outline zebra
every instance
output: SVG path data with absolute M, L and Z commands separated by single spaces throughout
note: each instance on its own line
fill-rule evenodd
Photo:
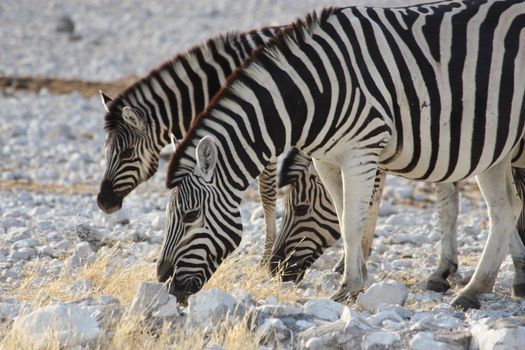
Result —
M 183 296 L 199 290 L 223 259 L 238 245 L 243 230 L 239 207 L 243 191 L 268 163 L 294 146 L 313 158 L 317 172 L 333 199 L 341 226 L 345 257 L 341 286 L 332 298 L 342 302 L 354 297 L 363 289 L 366 273 L 361 243 L 378 170 L 415 180 L 447 184 L 475 175 L 487 203 L 490 220 L 489 238 L 472 279 L 453 301 L 453 305 L 464 309 L 480 307 L 478 296 L 492 286 L 514 230 L 521 205 L 511 175 L 511 153 L 522 137 L 525 120 L 523 98 L 525 67 L 525 47 L 520 35 L 525 22 L 525 3 L 517 0 L 457 0 L 403 7 L 380 8 L 366 7 L 330 8 L 296 23 L 258 51 L 228 78 L 228 82 L 196 120 L 170 161 L 167 184 L 173 190 L 167 210 L 166 232 L 157 267 L 158 281 L 169 281 L 170 292 Z
M 322 184 L 310 157 L 295 148 L 286 155 L 278 174 L 278 188 L 287 187 L 284 193 L 284 201 L 281 227 L 277 235 L 269 265 L 272 275 L 280 274 L 283 281 L 300 281 L 306 270 L 323 252 L 340 238 L 340 230 L 336 212 L 326 188 Z M 458 188 L 456 183 L 436 187 L 437 200 L 442 226 L 442 238 L 439 265 L 426 280 L 426 289 L 438 292 L 445 292 L 451 287 L 446 278 L 457 270 L 458 266 L 456 235 L 456 219 L 458 215 Z M 519 254 L 525 243 L 525 209 L 523 205 L 517 227 L 520 238 L 510 246 L 522 247 L 511 249 L 513 261 L 516 271 L 513 284 L 513 291 L 515 296 L 525 297 L 525 262 Z M 525 170 L 518 167 L 525 165 L 524 140 L 520 140 L 520 148 L 513 154 L 513 176 L 520 198 L 524 198 L 525 190 Z M 371 218 L 372 225 L 365 230 L 363 245 L 364 258 L 367 259 L 371 250 L 376 218 Z M 344 258 L 334 267 L 334 271 L 342 272 Z M 377 201 L 372 211 L 376 216 L 379 202 Z
M 133 84 L 114 99 L 100 91 L 101 98 L 107 113 L 105 117 L 107 137 L 105 145 L 105 150 L 107 163 L 97 198 L 98 207 L 104 212 L 110 214 L 120 209 L 124 198 L 141 183 L 148 180 L 157 170 L 161 151 L 171 140 L 172 135 L 175 139 L 182 139 L 188 130 L 194 117 L 201 111 L 225 81 L 229 74 L 233 71 L 258 47 L 274 37 L 282 29 L 278 27 L 267 27 L 243 33 L 229 33 L 212 38 L 202 45 L 195 47 L 152 70 L 150 74 Z M 276 234 L 275 213 L 276 191 L 276 164 L 271 162 L 259 177 L 259 192 L 264 212 L 266 238 L 262 264 L 267 263 Z

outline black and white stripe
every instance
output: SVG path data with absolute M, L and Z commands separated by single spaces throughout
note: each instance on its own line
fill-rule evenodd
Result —
M 341 291 L 334 297 L 341 300 L 362 290 L 366 268 L 363 264 L 361 242 L 378 169 L 411 179 L 442 183 L 455 182 L 476 174 L 488 205 L 492 224 L 487 245 L 475 275 L 455 303 L 463 307 L 477 306 L 477 295 L 492 285 L 505 252 L 500 247 L 508 247 L 519 205 L 510 173 L 511 152 L 522 136 L 525 122 L 524 108 L 525 48 L 521 33 L 525 23 L 525 2 L 511 0 L 463 1 L 457 0 L 408 7 L 390 8 L 352 7 L 323 11 L 319 17 L 310 16 L 257 54 L 229 79 L 228 87 L 217 96 L 192 127 L 170 163 L 169 186 L 180 188 L 175 200 L 181 208 L 189 201 L 199 203 L 204 192 L 208 195 L 206 207 L 197 206 L 201 223 L 196 230 L 185 228 L 179 213 L 173 213 L 175 230 L 167 232 L 166 240 L 172 251 L 163 250 L 163 257 L 177 255 L 177 251 L 191 247 L 193 232 L 210 232 L 218 245 L 238 241 L 241 235 L 240 226 L 224 224 L 237 222 L 241 193 L 270 160 L 294 146 L 313 158 L 319 175 L 333 198 L 342 227 L 345 249 L 345 269 Z M 160 263 L 176 267 L 185 260 L 171 260 Z M 217 261 L 207 266 L 212 273 Z
M 270 27 L 244 33 L 231 33 L 208 40 L 205 44 L 197 46 L 165 63 L 124 91 L 114 100 L 101 92 L 103 102 L 108 112 L 105 117 L 107 136 L 105 148 L 107 163 L 97 200 L 100 209 L 108 214 L 120 209 L 123 199 L 141 183 L 149 179 L 157 170 L 161 150 L 170 142 L 170 135 L 180 140 L 185 136 L 195 116 L 204 109 L 209 101 L 222 86 L 228 76 L 257 48 L 272 38 L 281 30 L 277 27 Z M 260 176 L 259 189 L 264 210 L 266 226 L 266 252 L 265 257 L 269 257 L 275 236 L 275 179 L 276 167 L 272 162 Z
M 340 230 L 336 212 L 331 199 L 318 176 L 310 157 L 294 149 L 289 152 L 284 160 L 278 176 L 278 186 L 282 188 L 285 186 L 282 222 L 273 248 L 270 267 L 272 272 L 281 274 L 283 280 L 300 280 L 309 266 L 329 247 L 333 245 L 340 236 Z M 442 245 L 439 265 L 429 278 L 427 282 L 427 288 L 440 292 L 447 290 L 450 286 L 446 280 L 449 275 L 457 270 L 458 264 L 455 220 L 452 228 L 447 227 L 446 222 L 442 222 Z M 519 168 L 525 160 L 525 153 L 523 147 L 518 147 L 514 153 L 513 158 L 513 176 L 518 192 L 519 198 L 523 200 L 525 193 L 525 169 Z M 458 213 L 458 194 L 436 187 L 439 209 L 447 212 L 442 215 L 457 217 Z M 525 208 L 523 204 L 516 228 L 521 240 L 521 245 L 525 245 Z M 365 232 L 362 248 L 366 259 L 371 243 L 373 232 Z M 518 274 L 515 279 L 515 285 L 519 286 L 525 280 L 519 276 L 523 269 L 517 266 Z M 343 260 L 333 269 L 342 273 Z M 515 264 L 520 266 L 520 261 L 523 257 L 519 256 L 513 256 Z M 519 296 L 524 291 L 517 289 L 514 294 Z M 457 193 L 457 187 L 453 185 L 453 191 Z M 522 139 L 520 146 L 524 144 Z

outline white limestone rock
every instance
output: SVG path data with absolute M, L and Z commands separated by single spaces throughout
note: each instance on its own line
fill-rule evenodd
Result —
M 153 317 L 166 318 L 177 316 L 179 315 L 179 312 L 177 304 L 177 300 L 175 296 L 171 295 L 169 295 L 169 299 L 167 303 L 161 306 L 155 311 L 154 311 L 152 315 Z
M 340 320 L 309 329 L 299 334 L 298 338 L 302 348 L 312 350 L 339 349 L 351 350 L 352 349 L 360 349 L 362 343 L 363 335 L 372 329 L 360 315 L 346 307 Z
M 237 303 L 234 297 L 218 289 L 213 289 L 199 292 L 193 295 L 188 298 L 188 322 L 190 326 L 201 328 L 206 330 L 210 330 L 222 321 L 233 315 Z
M 21 305 L 18 303 L 0 302 L 0 323 L 6 320 L 11 320 L 18 316 L 21 310 Z
M 12 331 L 17 337 L 24 340 L 27 345 L 40 349 L 47 348 L 56 341 L 63 347 L 71 348 L 76 347 L 87 346 L 95 343 L 103 334 L 96 321 L 87 311 L 80 307 L 73 305 L 56 304 L 42 308 L 20 317 L 15 321 Z
M 66 265 L 72 270 L 78 269 L 83 267 L 91 263 L 93 263 L 96 257 L 93 253 L 95 253 L 91 246 L 89 242 L 79 242 L 76 246 L 72 256 L 69 257 L 66 261 Z
M 368 323 L 374 326 L 380 326 L 382 325 L 384 321 L 389 320 L 395 322 L 400 323 L 404 322 L 403 318 L 396 313 L 396 312 L 392 310 L 387 310 L 389 311 L 378 312 L 374 315 L 370 317 L 367 319 Z
M 375 313 L 380 303 L 398 305 L 402 306 L 406 302 L 408 295 L 408 288 L 403 284 L 393 280 L 385 280 L 371 285 L 366 292 L 358 295 L 357 299 L 357 303 L 366 310 Z
M 382 303 L 384 304 L 379 304 L 377 308 L 377 313 L 381 313 L 387 311 L 393 311 L 404 319 L 409 319 L 413 316 L 414 312 L 402 306 L 389 304 L 386 304 Z
M 426 350 L 430 349 L 441 350 L 446 350 L 446 344 L 444 343 L 437 342 L 432 334 L 428 332 L 422 332 L 414 335 L 410 341 L 410 348 L 413 350 Z
M 364 337 L 362 347 L 363 350 L 393 349 L 395 346 L 401 342 L 401 337 L 399 333 L 393 332 L 376 331 L 365 334 Z
M 505 319 L 497 320 L 483 319 L 478 323 L 471 327 L 471 331 L 472 337 L 469 349 L 474 350 L 519 350 L 524 348 L 525 344 L 525 317 L 511 317 Z
M 170 295 L 165 285 L 161 283 L 153 283 L 147 282 L 140 285 L 129 309 L 130 314 L 149 316 L 152 313 L 156 311 L 160 307 L 166 304 L 170 299 Z
M 344 309 L 343 305 L 334 301 L 327 299 L 319 299 L 317 300 L 311 300 L 305 303 L 302 308 L 305 314 L 308 314 L 320 319 L 333 322 L 339 319 Z
M 440 330 L 438 329 L 451 330 L 460 329 L 465 327 L 464 321 L 456 317 L 452 314 L 445 312 L 439 311 L 437 312 L 432 312 L 421 316 L 417 315 L 411 319 L 411 330 Z
M 284 324 L 281 320 L 274 318 L 269 318 L 258 328 L 257 333 L 258 337 L 262 340 L 263 343 L 278 344 L 290 338 L 291 336 L 291 332 Z

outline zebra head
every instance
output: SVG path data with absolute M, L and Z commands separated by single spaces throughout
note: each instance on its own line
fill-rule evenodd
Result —
M 174 188 L 166 209 L 164 240 L 157 266 L 157 277 L 160 282 L 165 282 L 169 280 L 169 292 L 177 297 L 180 302 L 184 302 L 188 296 L 199 291 L 225 258 L 240 244 L 242 232 L 242 223 L 239 209 L 241 198 L 238 194 L 233 195 L 221 192 L 220 175 L 215 167 L 218 156 L 217 147 L 213 138 L 208 136 L 202 139 L 196 148 L 197 160 L 195 168 L 180 176 L 173 184 Z
M 282 224 L 275 243 L 270 261 L 270 267 L 272 274 L 281 274 L 281 278 L 286 281 L 298 281 L 302 279 L 305 271 L 323 252 L 327 248 L 334 244 L 340 236 L 338 219 L 329 194 L 317 174 L 311 158 L 296 149 L 292 149 L 283 161 L 279 176 L 279 188 L 289 185 L 285 193 L 283 209 Z
M 113 100 L 106 95 L 100 92 L 107 113 L 106 120 L 107 139 L 105 145 L 106 167 L 97 198 L 97 203 L 100 209 L 108 214 L 115 212 L 121 208 L 124 197 L 140 184 L 150 178 L 156 171 L 159 161 L 159 153 L 162 146 L 156 142 L 153 129 L 147 122 L 146 117 L 147 111 L 139 107 L 124 104 L 122 100 L 114 107 Z

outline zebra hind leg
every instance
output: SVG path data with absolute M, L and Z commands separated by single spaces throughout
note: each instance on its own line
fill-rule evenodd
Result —
M 488 292 L 492 290 L 500 266 L 508 251 L 512 236 L 516 231 L 515 226 L 518 212 L 520 208 L 520 202 L 513 182 L 509 155 L 499 163 L 477 176 L 478 183 L 486 201 L 490 220 L 489 235 L 480 260 L 472 278 L 467 285 L 452 302 L 453 306 L 465 310 L 472 308 L 477 308 L 481 306 L 478 298 L 481 293 Z
M 263 207 L 263 212 L 265 224 L 265 237 L 264 250 L 260 264 L 263 268 L 269 266 L 269 263 L 272 253 L 273 246 L 276 238 L 276 220 L 275 216 L 276 198 L 276 162 L 270 162 L 260 175 L 258 179 L 260 200 Z
M 515 274 L 513 282 L 513 295 L 517 297 L 525 297 L 525 206 L 523 205 L 525 196 L 525 169 L 513 168 L 513 177 L 517 192 L 522 202 L 520 208 L 517 224 L 517 234 L 514 234 L 511 243 L 511 253 L 515 270 Z
M 458 268 L 457 236 L 456 232 L 459 207 L 458 203 L 459 199 L 457 183 L 436 183 L 435 187 L 437 198 L 437 204 L 439 212 L 441 231 L 441 246 L 439 264 L 437 268 L 428 278 L 426 284 L 426 289 L 442 293 L 446 291 L 451 287 L 447 279 L 450 274 L 456 272 Z

